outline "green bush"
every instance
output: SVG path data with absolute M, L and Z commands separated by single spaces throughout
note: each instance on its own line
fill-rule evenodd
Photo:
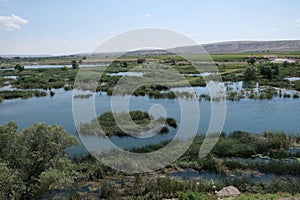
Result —
M 117 195 L 117 187 L 115 186 L 116 185 L 107 181 L 102 184 L 100 197 L 101 198 L 103 199 L 114 200 Z
M 0 193 L 9 199 L 38 199 L 44 194 L 55 189 L 66 187 L 72 184 L 76 175 L 75 168 L 71 161 L 66 156 L 65 150 L 71 146 L 77 144 L 77 139 L 69 134 L 61 127 L 55 125 L 51 126 L 42 123 L 38 123 L 26 128 L 22 131 L 18 132 L 16 123 L 11 122 L 0 126 Z
M 0 99 L 11 99 L 20 98 L 25 99 L 30 98 L 35 96 L 36 97 L 42 97 L 47 95 L 48 94 L 44 91 L 32 90 L 14 90 L 10 91 L 0 91 Z
M 210 196 L 210 198 L 206 195 L 201 193 L 190 191 L 192 190 L 187 190 L 189 191 L 180 194 L 179 196 L 179 200 L 210 200 L 212 199 Z
M 168 125 L 174 128 L 177 128 L 177 123 L 175 119 L 171 118 L 167 118 L 166 121 Z

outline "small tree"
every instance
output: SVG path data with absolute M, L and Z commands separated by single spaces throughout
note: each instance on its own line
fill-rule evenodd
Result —
M 39 123 L 25 129 L 21 132 L 17 132 L 17 125 L 12 122 L 7 124 L 0 126 L 0 194 L 6 198 L 4 199 L 39 199 L 45 192 L 68 185 L 73 182 L 73 176 L 76 174 L 72 162 L 65 155 L 65 149 L 77 143 L 76 138 L 67 133 L 63 128 L 55 125 L 51 126 L 41 123 Z
M 139 65 L 144 63 L 145 61 L 145 59 L 143 58 L 139 58 L 138 57 L 137 62 Z
M 24 66 L 23 66 L 20 64 L 16 64 L 14 68 L 17 70 L 22 71 L 24 70 Z
M 248 60 L 247 58 L 247 63 L 250 65 L 254 66 L 256 62 L 256 58 L 252 57 L 251 56 Z
M 72 60 L 71 62 L 72 66 L 73 69 L 77 69 L 79 66 L 79 65 L 76 60 Z
M 272 74 L 273 76 L 272 70 L 270 66 L 264 66 L 264 65 L 260 67 L 260 74 L 263 75 L 264 78 L 272 79 Z
M 255 80 L 256 78 L 256 69 L 253 67 L 247 67 L 244 73 L 244 79 L 247 81 Z
M 126 63 L 124 60 L 121 64 L 121 67 L 126 67 L 124 68 L 128 67 L 127 61 Z
M 100 198 L 109 199 L 107 200 L 113 199 L 117 199 L 115 198 L 117 194 L 117 189 L 115 185 L 114 184 L 107 181 L 105 181 L 102 185 L 101 189 Z
M 280 73 L 279 68 L 279 64 L 277 63 L 271 63 L 271 67 L 274 71 L 273 74 L 275 75 L 279 75 L 279 71 Z

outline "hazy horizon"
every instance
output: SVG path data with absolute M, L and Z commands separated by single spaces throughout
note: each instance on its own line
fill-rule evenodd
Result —
M 108 54 L 121 53 L 124 51 L 110 51 L 108 52 L 84 52 L 70 53 L 52 54 L 0 54 L 0 56 L 5 57 L 45 57 L 66 56 L 92 54 Z M 240 40 L 222 41 L 209 43 L 197 44 L 198 45 L 206 45 L 215 44 L 240 42 L 271 42 L 290 41 L 300 41 L 300 40 L 294 40 L 288 39 L 282 40 L 284 39 L 280 39 L 278 40 Z M 192 45 L 188 45 L 186 46 L 176 46 L 173 48 L 181 47 L 185 47 L 194 46 Z M 145 48 L 140 50 L 154 50 L 150 48 L 148 48 L 150 49 Z M 158 48 L 157 50 L 159 50 Z M 247 53 L 246 51 L 245 53 Z

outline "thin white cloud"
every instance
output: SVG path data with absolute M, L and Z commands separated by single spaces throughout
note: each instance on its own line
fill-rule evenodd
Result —
M 21 29 L 21 25 L 27 24 L 28 22 L 28 20 L 27 20 L 15 15 L 10 15 L 12 16 L 0 16 L 0 30 L 19 30 Z
M 151 17 L 153 15 L 148 13 L 147 13 L 146 12 L 145 17 Z
M 273 27 L 269 28 L 269 30 L 270 32 L 274 32 L 278 30 L 278 28 L 276 27 Z
M 6 4 L 7 5 L 9 0 L 0 0 L 0 2 Z
M 300 18 L 299 18 L 295 20 L 296 26 L 296 27 L 300 27 Z

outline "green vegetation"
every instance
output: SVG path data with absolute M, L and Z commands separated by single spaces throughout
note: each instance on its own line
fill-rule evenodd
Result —
M 223 134 L 212 151 L 206 158 L 198 158 L 199 148 L 203 141 L 203 136 L 197 136 L 192 145 L 180 159 L 171 165 L 172 168 L 179 169 L 191 168 L 201 172 L 219 173 L 225 176 L 224 181 L 216 180 L 217 190 L 227 185 L 232 185 L 236 187 L 242 192 L 254 193 L 258 196 L 272 196 L 267 193 L 275 194 L 279 192 L 286 192 L 292 196 L 300 192 L 299 188 L 300 180 L 297 178 L 300 174 L 300 163 L 294 158 L 299 158 L 300 153 L 288 153 L 286 150 L 300 142 L 300 136 L 287 136 L 283 133 L 273 133 L 267 132 L 258 135 L 241 132 L 235 132 L 228 135 Z M 201 189 L 194 189 L 198 187 L 192 187 L 194 192 L 188 192 L 178 189 L 176 191 L 183 191 L 180 197 L 183 198 L 193 197 L 198 198 L 198 197 L 211 199 L 215 198 L 213 195 L 212 187 L 209 183 L 200 181 Z M 272 174 L 284 176 L 282 177 L 274 177 L 272 181 L 268 180 L 263 182 L 257 182 L 252 180 L 251 175 L 261 173 Z M 165 142 L 160 145 L 158 144 L 140 148 L 133 149 L 134 152 L 151 152 L 165 146 L 167 142 Z M 267 159 L 255 159 L 259 156 Z M 241 197 L 245 197 L 252 196 L 246 194 Z M 167 198 L 172 198 L 175 196 L 167 196 Z M 173 188 L 170 185 L 164 187 Z M 205 188 L 206 183 L 208 185 L 206 190 Z M 194 184 L 191 180 L 189 184 Z M 282 195 L 272 195 L 278 197 Z M 206 192 L 206 195 L 201 193 Z
M 247 67 L 244 73 L 244 77 L 245 81 L 251 81 L 256 79 L 256 69 L 253 67 Z
M 16 64 L 14 68 L 17 70 L 22 71 L 24 70 L 24 66 L 23 66 L 20 64 Z
M 285 199 L 288 200 L 295 200 L 300 198 L 300 194 L 294 194 L 294 195 L 283 193 L 278 193 L 274 194 L 243 194 L 233 199 L 236 200 L 251 200 L 264 199 L 281 200 Z
M 277 193 L 273 194 L 242 194 L 237 196 L 237 197 L 232 198 L 228 198 L 226 199 L 237 200 L 259 200 L 257 199 L 264 200 L 284 200 L 282 199 L 289 200 L 295 200 L 300 198 L 300 194 L 294 194 L 294 195 L 286 193 Z M 218 198 L 211 195 L 203 194 L 204 193 L 194 192 L 189 190 L 189 191 L 181 193 L 179 197 L 179 200 L 213 200 Z
M 74 98 L 76 99 L 77 98 L 84 99 L 89 98 L 93 96 L 92 94 L 77 94 L 79 95 L 75 95 Z
M 12 85 L 17 88 L 28 89 L 41 89 L 62 88 L 67 84 L 73 84 L 77 70 L 73 70 L 51 69 L 31 69 L 29 70 L 25 70 L 19 73 L 18 74 L 19 78 L 16 80 L 11 82 Z
M 0 99 L 11 99 L 20 98 L 25 99 L 33 97 L 42 97 L 47 95 L 48 94 L 44 91 L 32 90 L 11 90 L 7 91 L 0 91 Z
M 120 137 L 124 136 L 135 135 L 152 130 L 159 133 L 165 133 L 170 132 L 168 128 L 164 126 L 164 123 L 172 127 L 176 128 L 177 124 L 175 120 L 171 118 L 163 119 L 165 118 L 161 117 L 155 120 L 149 113 L 136 110 L 137 111 L 131 111 L 128 113 L 124 112 L 118 113 L 106 112 L 97 118 L 92 120 L 90 123 L 82 124 L 81 123 L 79 132 L 82 134 L 95 135 L 101 135 L 110 137 L 115 135 Z
M 52 190 L 67 186 L 74 182 L 77 173 L 74 170 L 74 166 L 70 160 L 66 158 L 64 150 L 72 145 L 77 144 L 77 140 L 72 136 L 63 130 L 63 128 L 56 126 L 49 126 L 40 123 L 27 128 L 20 132 L 17 131 L 17 125 L 12 122 L 1 126 L 0 127 L 0 196 L 5 199 L 35 199 Z
M 251 56 L 248 60 L 247 58 L 246 60 L 249 65 L 253 65 L 254 66 L 256 62 L 256 58 L 255 58 Z
M 167 118 L 166 121 L 166 123 L 170 126 L 174 128 L 177 128 L 177 123 L 175 119 L 171 118 Z
M 183 156 L 174 164 L 176 167 L 185 168 L 190 168 L 201 171 L 208 171 L 218 173 L 232 173 L 238 170 L 252 170 L 264 173 L 271 173 L 279 175 L 287 175 L 300 176 L 300 164 L 295 158 L 300 158 L 300 153 L 289 153 L 285 151 L 299 143 L 300 143 L 300 136 L 287 136 L 283 133 L 276 133 L 266 132 L 262 134 L 252 134 L 238 131 L 228 135 L 223 134 L 219 139 L 217 143 L 209 155 L 205 158 L 200 159 L 198 156 L 200 147 L 203 141 L 204 137 L 200 136 L 196 137 L 193 143 Z M 158 149 L 164 146 L 166 142 L 154 145 L 150 145 L 146 147 L 132 149 L 133 152 L 150 152 Z M 266 157 L 269 159 L 254 159 L 260 157 Z M 287 158 L 289 162 L 285 162 Z M 292 170 L 285 170 L 288 168 Z
M 55 94 L 55 92 L 54 91 L 50 91 L 50 95 L 52 98 Z
M 296 90 L 300 91 L 300 81 L 291 82 L 283 78 L 300 76 L 299 52 L 290 53 L 276 52 L 263 52 L 259 53 L 252 53 L 250 58 L 248 53 L 232 54 L 212 54 L 211 58 L 204 55 L 190 55 L 186 57 L 197 64 L 201 69 L 200 73 L 190 62 L 181 57 L 176 55 L 162 55 L 142 56 L 138 57 L 131 55 L 125 55 L 115 61 L 108 67 L 93 67 L 85 71 L 85 74 L 77 78 L 85 83 L 81 89 L 85 90 L 89 90 L 88 83 L 92 80 L 98 80 L 98 86 L 95 91 L 106 91 L 108 95 L 125 95 L 129 93 L 138 96 L 143 96 L 147 95 L 152 98 L 167 98 L 172 99 L 178 97 L 191 98 L 191 94 L 169 92 L 167 88 L 188 86 L 182 79 L 185 78 L 191 86 L 207 86 L 202 77 L 192 76 L 188 74 L 197 74 L 205 72 L 216 72 L 212 65 L 206 62 L 213 59 L 222 77 L 223 81 L 235 82 L 240 81 L 249 82 L 253 81 L 258 82 L 260 86 L 273 87 Z M 40 89 L 63 88 L 67 91 L 73 89 L 73 85 L 80 65 L 86 62 L 86 57 L 71 56 L 69 57 L 29 58 L 1 58 L 2 63 L 0 68 L 13 68 L 18 65 L 18 70 L 7 70 L 1 71 L 3 76 L 18 76 L 18 80 L 9 80 L 9 83 L 14 87 L 22 89 Z M 108 75 L 109 73 L 126 72 L 134 69 L 137 72 L 143 72 L 144 77 L 123 77 L 121 83 L 127 88 L 115 88 L 116 84 L 121 80 L 121 77 Z M 65 67 L 57 69 L 21 69 L 21 66 L 33 64 L 59 64 L 61 65 L 72 64 L 72 69 Z M 273 63 L 261 56 L 266 53 L 271 53 L 276 55 L 281 58 L 289 57 L 288 58 L 296 59 L 296 62 L 290 63 L 286 62 L 280 63 Z M 90 57 L 87 62 L 98 63 L 110 63 L 109 58 L 101 57 Z M 252 99 L 270 99 L 270 94 L 255 95 L 250 93 L 248 97 Z M 185 76 L 182 77 L 175 77 L 167 74 L 173 69 Z M 236 94 L 229 94 L 229 100 L 239 100 L 244 95 Z M 142 86 L 133 91 L 127 91 L 138 83 Z M 161 81 L 161 85 L 151 82 L 154 78 Z M 0 77 L 0 86 L 6 85 L 4 79 Z M 103 74 L 99 77 L 99 73 Z M 149 82 L 149 84 L 144 83 Z
M 209 198 L 207 194 L 200 193 L 198 192 L 194 192 L 190 190 L 189 190 L 185 192 L 184 192 L 179 195 L 179 200 L 208 200 L 212 199 L 212 196 Z
M 148 174 L 138 174 L 132 175 L 116 171 L 98 162 L 89 155 L 71 159 L 66 156 L 65 149 L 77 143 L 76 139 L 57 126 L 48 126 L 40 122 L 19 132 L 15 123 L 11 122 L 0 126 L 0 194 L 4 199 L 103 199 L 159 199 L 168 198 L 191 199 L 217 199 L 213 191 L 220 190 L 225 186 L 232 185 L 237 187 L 243 194 L 234 199 L 243 199 L 291 197 L 299 197 L 300 190 L 299 183 L 300 163 L 290 161 L 294 157 L 300 156 L 295 153 L 288 153 L 284 150 L 300 142 L 300 136 L 287 136 L 282 133 L 265 133 L 257 135 L 241 132 L 237 132 L 227 135 L 223 134 L 212 152 L 205 158 L 198 158 L 198 151 L 204 137 L 199 136 L 188 150 L 178 161 L 164 169 Z M 191 179 L 185 180 L 169 176 L 169 173 L 186 167 L 204 171 L 222 172 L 226 178 L 222 180 L 214 180 L 213 184 L 209 181 L 198 179 Z M 287 175 L 283 177 L 274 177 L 272 181 L 254 182 L 248 172 L 253 173 L 263 172 Z M 167 142 L 133 150 L 137 152 L 149 152 L 164 146 Z M 134 112 L 132 119 L 139 120 L 144 117 L 149 119 L 148 114 L 141 112 Z M 267 156 L 270 158 L 258 163 L 250 158 L 258 156 L 263 157 Z M 249 161 L 236 158 L 238 157 L 247 158 Z M 83 193 L 82 188 L 85 188 Z M 236 176 L 229 175 L 236 174 Z
M 79 64 L 80 64 L 79 62 L 78 64 L 76 60 L 72 60 L 71 63 L 73 69 L 75 69 L 79 68 Z M 80 60 L 80 62 L 81 62 L 81 61 Z
M 216 173 L 224 176 L 224 180 L 215 180 L 216 190 L 229 185 L 236 186 L 243 194 L 234 199 L 273 199 L 295 197 L 299 198 L 300 188 L 300 152 L 294 153 L 287 150 L 293 147 L 299 147 L 300 141 L 299 136 L 267 132 L 260 134 L 252 134 L 239 131 L 226 135 L 222 134 L 213 150 L 204 158 L 199 158 L 199 149 L 205 137 L 198 135 L 188 150 L 176 162 L 165 168 L 149 174 L 138 174 L 132 175 L 116 171 L 103 165 L 90 156 L 76 157 L 71 159 L 66 156 L 66 149 L 78 142 L 59 126 L 49 126 L 39 123 L 18 132 L 16 123 L 10 123 L 0 126 L 0 198 L 7 199 L 157 199 L 169 198 L 190 199 L 216 199 L 211 181 L 175 178 L 170 173 L 189 168 L 201 173 Z M 116 88 L 116 94 L 125 95 L 132 86 L 142 85 L 132 93 L 137 96 L 147 95 L 152 98 L 168 98 L 173 99 L 177 97 L 191 98 L 192 94 L 171 92 L 169 88 L 187 85 L 181 78 L 185 78 L 193 86 L 206 86 L 202 77 L 193 77 L 188 74 L 198 74 L 202 72 L 214 72 L 211 65 L 204 62 L 210 59 L 202 55 L 192 55 L 188 57 L 193 61 L 203 61 L 200 65 L 203 71 L 198 71 L 187 61 L 176 55 L 155 55 L 153 56 L 125 56 L 114 62 L 104 72 L 104 67 L 89 68 L 89 72 L 77 78 L 85 81 L 84 90 L 88 90 L 90 81 L 96 79 L 98 83 L 97 91 L 107 91 L 108 95 L 113 95 L 113 89 L 121 79 L 127 88 Z M 241 93 L 228 91 L 227 100 L 237 100 L 247 97 L 253 99 L 269 99 L 277 95 L 283 98 L 300 98 L 298 93 L 289 94 L 280 89 L 278 91 L 273 87 L 291 89 L 300 91 L 300 81 L 290 81 L 283 79 L 289 77 L 300 77 L 299 51 L 292 54 L 284 53 L 275 53 L 280 58 L 287 56 L 297 59 L 295 63 L 273 63 L 267 60 L 261 59 L 262 54 L 256 53 L 251 55 L 257 59 L 245 59 L 249 54 L 216 54 L 210 55 L 216 63 L 224 81 L 244 81 L 250 88 L 258 82 L 261 88 L 258 94 L 249 88 Z M 1 58 L 0 69 L 12 68 L 12 70 L 1 70 L 0 87 L 10 84 L 18 89 L 40 89 L 63 88 L 67 91 L 72 89 L 79 68 L 85 58 L 75 56 L 34 58 Z M 132 111 L 128 113 L 117 113 L 107 112 L 86 124 L 81 124 L 81 133 L 88 134 L 99 134 L 107 136 L 127 136 L 129 132 L 135 134 L 151 130 L 162 134 L 168 132 L 170 128 L 177 128 L 177 122 L 171 118 L 159 118 L 155 120 L 148 113 L 140 111 Z M 47 95 L 46 91 L 34 90 L 0 91 L 0 102 L 6 99 L 38 97 Z M 55 69 L 24 69 L 24 65 L 30 65 L 33 63 L 71 65 L 73 69 L 66 67 Z M 170 141 L 165 141 L 161 143 L 129 150 L 137 153 L 154 151 L 166 145 Z M 109 76 L 108 73 L 125 72 L 134 69 L 138 72 L 143 72 L 143 77 L 125 77 Z M 176 80 L 167 75 L 171 68 L 184 75 Z M 252 180 L 257 176 L 272 175 L 272 179 L 259 182 Z M 90 62 L 99 63 L 110 62 L 109 58 L 101 58 L 93 57 Z M 199 100 L 215 100 L 206 95 L 200 95 Z M 161 85 L 150 81 L 155 78 L 163 80 Z M 77 95 L 75 98 L 89 98 L 91 94 Z M 17 80 L 11 79 L 5 79 L 4 76 L 18 76 Z M 115 122 L 116 117 L 121 122 L 122 130 Z M 128 115 L 138 127 L 128 122 Z M 101 125 L 103 132 L 97 129 L 97 123 Z M 54 92 L 50 90 L 50 95 L 55 96 Z M 102 77 L 98 77 L 99 72 L 103 73 Z M 143 84 L 146 79 L 150 84 Z

